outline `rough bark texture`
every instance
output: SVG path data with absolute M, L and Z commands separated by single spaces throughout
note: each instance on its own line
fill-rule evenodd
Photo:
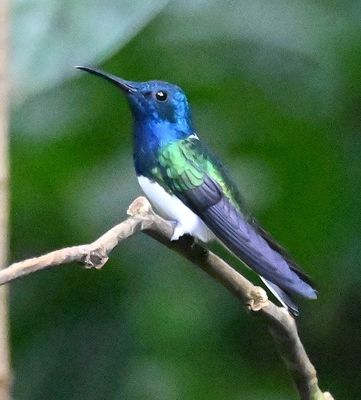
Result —
M 8 27 L 9 9 L 7 0 L 1 0 L 0 15 L 0 269 L 4 268 L 7 264 L 8 242 L 8 227 L 9 205 L 9 180 L 8 137 L 8 73 L 7 69 L 8 63 Z M 8 291 L 6 287 L 0 288 L 0 400 L 10 400 L 10 384 L 11 378 L 9 360 L 8 331 Z
M 75 261 L 83 263 L 88 268 L 100 268 L 107 262 L 110 252 L 122 241 L 138 232 L 142 231 L 172 250 L 180 254 L 214 278 L 233 294 L 246 308 L 265 322 L 295 383 L 300 399 L 305 400 L 330 400 L 334 398 L 327 392 L 323 393 L 319 388 L 316 370 L 308 356 L 299 337 L 295 321 L 284 308 L 277 306 L 268 299 L 265 291 L 261 288 L 255 286 L 218 256 L 193 241 L 190 236 L 184 236 L 176 241 L 171 241 L 173 230 L 173 225 L 155 214 L 147 200 L 143 197 L 139 197 L 130 206 L 128 210 L 129 218 L 112 228 L 91 244 L 74 246 L 54 251 L 42 256 L 15 263 L 0 272 L 0 285 L 37 271 L 55 267 Z

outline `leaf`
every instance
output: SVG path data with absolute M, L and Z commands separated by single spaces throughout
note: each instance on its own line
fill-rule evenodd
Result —
M 169 0 L 154 0 L 150 1 L 134 0 L 106 0 L 101 2 L 94 0 L 61 1 L 35 0 L 17 0 L 13 9 L 13 29 L 12 36 L 14 49 L 12 63 L 13 85 L 16 102 L 23 101 L 26 97 L 61 83 L 66 79 L 74 74 L 73 66 L 79 64 L 91 64 L 103 60 L 123 46 L 133 37 L 156 15 L 163 9 Z

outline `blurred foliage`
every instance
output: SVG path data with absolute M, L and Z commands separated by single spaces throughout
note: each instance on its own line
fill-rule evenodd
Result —
M 99 80 L 72 70 L 73 65 L 91 63 L 131 80 L 161 79 L 177 83 L 185 89 L 193 106 L 194 120 L 202 138 L 215 148 L 232 173 L 253 212 L 318 282 L 321 294 L 318 302 L 301 302 L 300 330 L 310 355 L 319 370 L 322 388 L 331 390 L 336 398 L 355 399 L 359 396 L 360 369 L 349 367 L 359 365 L 361 348 L 360 286 L 361 164 L 360 118 L 361 94 L 361 2 L 356 0 L 300 1 L 273 0 L 209 1 L 124 0 L 57 2 L 34 0 L 16 0 L 13 9 L 13 56 L 12 65 L 13 95 L 11 145 L 12 169 L 12 199 L 11 232 L 12 260 L 17 260 L 68 245 L 90 241 L 124 217 L 129 202 L 140 193 L 132 166 L 131 118 L 125 102 L 116 89 Z M 79 399 L 192 399 L 296 399 L 290 380 L 263 325 L 248 316 L 228 293 L 186 262 L 140 234 L 120 246 L 102 271 L 87 271 L 73 266 L 35 275 L 11 285 L 11 336 L 16 399 Z M 246 272 L 256 283 L 258 278 Z

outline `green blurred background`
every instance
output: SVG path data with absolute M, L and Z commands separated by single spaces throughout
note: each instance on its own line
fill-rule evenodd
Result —
M 117 90 L 106 83 L 73 69 L 73 64 L 95 65 L 130 80 L 163 79 L 183 86 L 193 106 L 194 122 L 201 136 L 224 160 L 254 214 L 319 283 L 320 299 L 316 302 L 301 302 L 300 331 L 306 347 L 319 372 L 322 387 L 339 399 L 359 399 L 361 338 L 360 249 L 361 142 L 360 138 L 361 74 L 361 1 L 343 0 L 314 1 L 274 0 L 210 1 L 125 0 L 85 1 L 15 0 L 12 9 L 12 89 L 11 166 L 12 170 L 11 261 L 19 260 L 68 245 L 90 242 L 123 218 L 130 201 L 140 193 L 132 166 L 131 118 L 125 101 Z M 72 266 L 27 277 L 11 286 L 11 338 L 16 400 L 107 399 L 148 400 L 297 399 L 292 383 L 263 324 L 246 314 L 235 299 L 203 273 L 145 236 L 139 235 L 120 245 L 101 272 Z M 256 277 L 247 273 L 258 284 Z

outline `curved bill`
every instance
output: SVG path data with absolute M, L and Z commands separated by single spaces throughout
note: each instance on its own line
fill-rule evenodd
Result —
M 85 66 L 75 66 L 75 68 L 76 68 L 101 77 L 107 80 L 115 85 L 120 88 L 127 93 L 133 93 L 137 92 L 137 89 L 129 82 L 114 75 L 105 72 L 99 69 Z

